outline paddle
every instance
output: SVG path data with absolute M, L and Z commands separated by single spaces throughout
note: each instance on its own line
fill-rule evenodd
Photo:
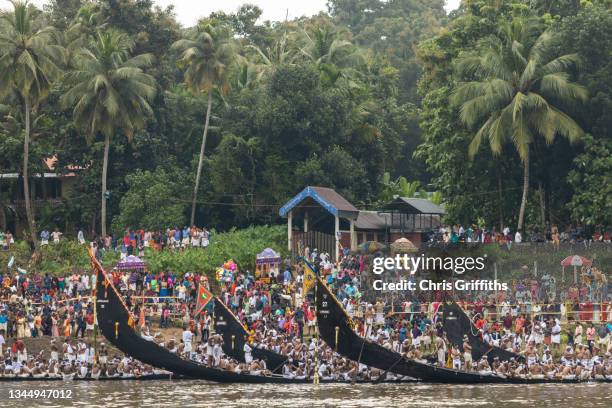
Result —
M 394 363 L 382 374 L 373 382 L 373 384 L 377 384 L 384 380 L 386 377 L 388 372 L 393 368 L 400 362 L 405 358 L 403 356 L 399 356 L 401 357 Z

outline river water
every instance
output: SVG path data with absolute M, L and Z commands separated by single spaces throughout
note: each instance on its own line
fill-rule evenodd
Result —
M 514 385 L 470 385 L 404 384 L 350 385 L 346 384 L 304 385 L 273 385 L 215 384 L 202 381 L 176 380 L 172 381 L 63 382 L 30 382 L 0 383 L 0 399 L 2 407 L 102 407 L 106 408 L 121 407 L 214 407 L 219 408 L 242 407 L 372 407 L 390 408 L 401 407 L 524 407 L 612 407 L 612 384 L 575 384 L 559 385 L 549 384 L 520 386 Z M 19 390 L 43 390 L 71 391 L 71 399 L 10 399 Z

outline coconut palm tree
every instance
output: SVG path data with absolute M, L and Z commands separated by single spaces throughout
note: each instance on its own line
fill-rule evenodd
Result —
M 460 107 L 460 118 L 468 126 L 477 130 L 469 146 L 469 153 L 473 158 L 483 142 L 487 140 L 494 155 L 501 154 L 503 145 L 508 142 L 513 144 L 523 164 L 523 188 L 517 230 L 523 230 L 529 185 L 530 147 L 536 137 L 542 137 L 550 146 L 558 134 L 573 143 L 581 139 L 584 130 L 565 112 L 563 107 L 574 106 L 588 98 L 585 88 L 571 80 L 568 70 L 579 65 L 579 58 L 575 54 L 555 55 L 555 33 L 549 30 L 538 35 L 534 24 L 529 20 L 516 19 L 511 23 L 503 25 L 498 34 L 482 41 L 478 46 L 475 54 L 468 54 L 459 58 L 457 69 L 459 76 L 473 80 L 458 84 L 451 98 L 453 104 Z
M 72 61 L 73 55 L 77 54 L 81 48 L 86 48 L 91 41 L 96 37 L 98 31 L 105 29 L 107 25 L 103 18 L 102 13 L 96 8 L 94 4 L 87 4 L 80 8 L 77 14 L 64 34 L 64 41 L 66 45 L 68 61 Z
M 334 30 L 323 27 L 316 27 L 312 32 L 304 31 L 302 41 L 303 45 L 300 49 L 301 54 L 309 61 L 313 63 L 319 69 L 323 84 L 331 86 L 336 86 L 340 85 L 348 89 L 360 88 L 356 81 L 359 76 L 359 69 L 366 65 L 364 56 L 356 46 L 349 41 L 342 39 Z
M 77 128 L 81 129 L 90 140 L 99 135 L 104 136 L 104 149 L 102 173 L 101 224 L 102 236 L 106 236 L 107 200 L 107 173 L 111 140 L 120 130 L 130 141 L 135 131 L 145 126 L 146 115 L 153 113 L 150 104 L 156 93 L 156 81 L 152 76 L 145 73 L 142 69 L 152 64 L 152 55 L 146 54 L 131 57 L 133 42 L 124 34 L 110 29 L 97 34 L 89 49 L 81 49 L 74 57 L 74 69 L 66 74 L 66 83 L 70 88 L 61 98 L 62 106 L 73 108 L 73 119 Z
M 353 66 L 356 62 L 361 62 L 361 57 L 356 47 L 350 42 L 339 37 L 335 31 L 324 27 L 317 27 L 310 33 L 304 30 L 303 35 L 304 45 L 301 49 L 301 53 L 316 64 L 332 64 L 341 67 Z
M 29 5 L 27 1 L 11 0 L 13 7 L 13 12 L 5 12 L 0 15 L 0 100 L 9 95 L 13 95 L 14 99 L 20 102 L 23 115 L 24 138 L 23 143 L 23 182 L 25 207 L 29 228 L 30 235 L 36 249 L 37 246 L 37 236 L 34 212 L 31 201 L 29 179 L 29 151 L 31 135 L 31 113 L 36 110 L 40 102 L 47 96 L 53 81 L 61 75 L 61 65 L 64 58 L 63 48 L 59 44 L 56 30 L 52 27 L 46 26 L 40 17 L 40 11 Z
M 211 113 L 213 92 L 216 91 L 223 95 L 227 93 L 230 85 L 230 68 L 235 58 L 234 46 L 229 32 L 223 26 L 216 26 L 206 23 L 200 23 L 188 38 L 182 39 L 174 43 L 172 48 L 180 52 L 178 63 L 185 70 L 184 79 L 187 86 L 196 94 L 207 94 L 207 108 L 193 195 L 190 221 L 190 225 L 194 225 L 197 199 Z
M 248 45 L 244 48 L 250 49 L 255 51 L 257 58 L 255 58 L 259 68 L 259 76 L 269 75 L 273 70 L 282 65 L 289 65 L 294 63 L 299 55 L 298 50 L 290 45 L 290 37 L 286 32 L 281 34 L 281 36 L 274 41 L 272 45 L 263 49 L 255 45 Z

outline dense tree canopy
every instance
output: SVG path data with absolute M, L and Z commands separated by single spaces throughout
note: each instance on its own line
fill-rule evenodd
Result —
M 539 229 L 543 223 L 564 224 L 574 221 L 593 225 L 610 223 L 609 215 L 596 206 L 585 208 L 586 203 L 578 199 L 586 185 L 579 186 L 571 169 L 576 166 L 574 160 L 590 142 L 574 144 L 554 138 L 560 134 L 576 141 L 584 132 L 590 132 L 595 139 L 611 137 L 604 123 L 609 115 L 599 114 L 609 96 L 609 86 L 599 83 L 603 100 L 594 104 L 594 96 L 599 90 L 589 85 L 589 79 L 595 80 L 593 72 L 601 73 L 606 60 L 599 52 L 610 52 L 609 27 L 604 24 L 610 17 L 610 10 L 596 2 L 587 2 L 582 6 L 564 9 L 562 14 L 550 15 L 556 8 L 549 2 L 524 2 L 516 0 L 499 2 L 477 1 L 466 2 L 453 15 L 447 30 L 421 43 L 418 54 L 425 72 L 420 81 L 420 91 L 423 97 L 421 120 L 424 143 L 420 146 L 416 156 L 426 162 L 433 176 L 433 183 L 447 199 L 449 219 L 459 222 L 468 222 L 480 217 L 490 225 L 505 225 L 516 222 L 520 218 L 521 182 L 527 187 L 525 216 L 527 229 Z M 546 36 L 545 44 L 534 51 L 546 53 L 545 64 L 538 68 L 535 59 L 529 70 L 511 80 L 513 86 L 522 86 L 520 81 L 532 76 L 528 89 L 538 88 L 546 94 L 546 112 L 559 112 L 559 119 L 543 118 L 533 128 L 536 134 L 548 134 L 550 138 L 528 137 L 531 162 L 531 178 L 521 180 L 518 162 L 527 157 L 526 150 L 522 151 L 500 144 L 506 134 L 516 147 L 520 134 L 512 134 L 510 122 L 496 133 L 489 122 L 482 122 L 479 127 L 469 126 L 479 118 L 476 107 L 481 104 L 480 112 L 495 111 L 502 99 L 520 94 L 493 88 L 503 87 L 503 83 L 489 75 L 490 82 L 475 82 L 471 85 L 459 84 L 466 76 L 454 69 L 466 58 L 465 54 L 479 48 L 484 42 L 504 41 L 498 29 L 527 19 L 537 22 L 530 34 L 534 40 Z M 467 146 L 476 147 L 483 139 L 499 154 L 495 156 L 478 155 L 471 160 Z M 450 104 L 452 94 L 462 93 L 476 95 L 482 95 L 467 106 Z M 506 55 L 518 57 L 531 48 L 517 41 L 508 48 Z M 579 175 L 588 170 L 603 178 L 612 170 L 602 162 L 598 167 L 578 170 Z M 481 69 L 494 62 L 493 55 L 482 54 Z M 594 128 L 592 114 L 598 115 L 603 126 Z M 594 218 L 576 216 L 585 211 L 591 213 Z M 592 148 L 587 148 L 585 154 L 595 154 Z M 589 50 L 596 43 L 599 51 Z M 582 35 L 583 44 L 575 43 Z M 548 126 L 556 128 L 543 132 Z M 587 184 L 596 181 L 589 177 Z M 477 198 L 480 205 L 473 206 Z M 575 206 L 582 207 L 577 213 Z
M 37 38 L 20 49 L 9 9 L 0 20 L 0 60 L 3 90 L 0 102 L 0 172 L 25 174 L 44 170 L 43 159 L 56 157 L 56 172 L 75 173 L 76 182 L 63 200 L 36 202 L 30 218 L 44 228 L 58 227 L 70 234 L 80 227 L 99 234 L 104 203 L 114 233 L 126 227 L 156 228 L 189 222 L 193 198 L 195 223 L 223 229 L 278 221 L 278 207 L 307 184 L 333 187 L 359 207 L 371 209 L 398 194 L 430 197 L 446 206 L 448 222 L 478 223 L 490 226 L 517 225 L 522 206 L 525 229 L 541 228 L 544 223 L 611 224 L 609 190 L 611 138 L 612 15 L 606 0 L 468 0 L 447 16 L 443 0 L 329 0 L 327 13 L 281 22 L 261 22 L 262 9 L 245 4 L 233 13 L 217 12 L 202 17 L 195 27 L 180 27 L 172 8 L 160 9 L 150 0 L 52 0 L 41 11 L 29 3 L 24 6 L 31 21 L 29 33 Z M 22 181 L 0 187 L 0 229 L 9 217 L 27 218 L 24 209 L 12 201 L 23 199 Z M 489 125 L 505 108 L 512 112 L 502 132 L 494 133 Z M 38 66 L 16 54 L 26 48 L 41 54 Z M 528 144 L 517 143 L 522 123 L 529 125 Z M 531 24 L 521 33 L 512 31 L 528 20 Z M 529 160 L 529 178 L 523 170 L 526 156 Z

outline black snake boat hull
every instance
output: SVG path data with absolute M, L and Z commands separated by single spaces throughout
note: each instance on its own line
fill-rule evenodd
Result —
M 98 323 L 101 332 L 117 349 L 139 361 L 157 368 L 172 372 L 178 375 L 195 379 L 201 379 L 215 382 L 230 383 L 310 383 L 309 379 L 300 380 L 274 376 L 266 376 L 245 374 L 208 367 L 202 364 L 184 359 L 153 342 L 142 338 L 129 324 L 130 316 L 119 297 L 111 281 L 107 279 L 106 274 L 95 258 L 91 258 L 97 273 L 96 308 Z
M 461 348 L 463 343 L 463 337 L 468 336 L 469 343 L 472 348 L 472 357 L 474 361 L 480 360 L 484 356 L 486 356 L 490 364 L 496 356 L 501 361 L 508 361 L 513 358 L 518 361 L 524 362 L 525 358 L 518 354 L 503 349 L 498 347 L 493 347 L 485 343 L 470 319 L 456 302 L 446 303 L 441 305 L 442 311 L 442 319 L 443 329 L 449 341 L 455 346 Z
M 321 338 L 338 353 L 352 360 L 386 371 L 428 382 L 441 383 L 462 383 L 466 384 L 481 383 L 503 383 L 521 384 L 544 383 L 572 383 L 581 382 L 578 380 L 560 379 L 504 377 L 495 375 L 488 375 L 446 368 L 409 359 L 396 352 L 363 338 L 356 333 L 351 326 L 349 317 L 342 306 L 320 278 L 317 278 L 317 321 Z
M 225 354 L 241 362 L 245 362 L 244 345 L 249 335 L 246 329 L 238 319 L 218 297 L 215 297 L 214 313 L 215 327 L 215 332 L 221 334 L 224 342 L 222 347 Z M 255 347 L 252 347 L 252 358 L 265 361 L 267 368 L 273 372 L 277 373 L 281 371 L 283 366 L 287 362 L 287 357 L 272 351 Z
M 305 378 L 288 378 L 276 375 L 268 376 L 238 373 L 209 367 L 202 364 L 184 359 L 151 341 L 142 338 L 130 325 L 130 316 L 112 283 L 99 263 L 91 254 L 93 267 L 97 271 L 96 296 L 96 309 L 98 325 L 102 334 L 119 350 L 135 359 L 159 369 L 169 371 L 184 378 L 199 379 L 222 383 L 266 383 L 289 384 L 301 384 L 312 383 L 313 379 Z M 354 383 L 349 381 L 321 379 L 320 383 Z M 369 381 L 355 381 L 359 383 L 366 383 Z M 401 381 L 384 381 L 388 382 L 403 382 Z

